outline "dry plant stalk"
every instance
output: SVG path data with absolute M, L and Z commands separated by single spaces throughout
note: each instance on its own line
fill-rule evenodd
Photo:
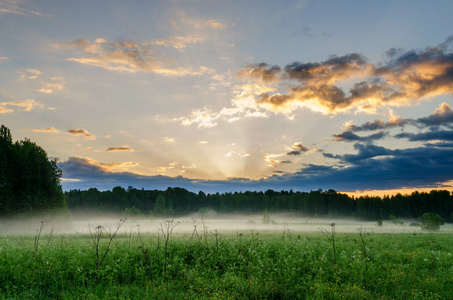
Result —
M 103 226 L 99 225 L 95 227 L 96 226 L 90 226 L 89 224 L 89 231 L 91 239 L 95 247 L 96 255 L 96 279 L 97 277 L 97 271 L 107 255 L 110 249 L 112 242 L 121 226 L 125 223 L 126 219 L 120 219 L 116 229 L 112 234 L 112 230 L 107 231 Z M 103 236 L 104 232 L 107 236 L 109 240 L 105 251 L 101 259 L 99 251 L 100 252 L 99 245 L 100 247 L 100 242 Z M 92 229 L 93 227 L 93 231 L 92 233 Z
M 335 271 L 337 278 L 337 283 L 341 289 L 341 285 L 339 273 L 337 263 L 336 251 L 335 236 L 335 223 L 332 223 L 331 225 L 331 229 L 332 228 L 330 233 L 326 230 L 322 228 L 320 228 L 321 232 L 324 234 L 331 244 L 333 249 L 333 259 L 335 270 Z
M 174 229 L 179 223 L 179 222 L 174 223 L 174 222 L 173 218 L 172 220 L 165 220 L 161 223 L 161 227 L 160 229 L 162 233 L 164 241 L 164 282 L 166 281 L 167 277 L 167 262 L 168 244 L 172 235 L 172 233 Z

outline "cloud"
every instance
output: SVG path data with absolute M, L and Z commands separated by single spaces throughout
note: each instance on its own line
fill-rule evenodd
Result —
M 453 141 L 453 130 L 443 130 L 439 131 L 432 131 L 420 133 L 401 133 L 394 136 L 399 139 L 403 138 L 407 138 L 408 140 L 413 142 L 416 141 L 431 141 L 435 140 L 446 141 Z
M 348 163 L 345 167 L 328 167 L 327 165 L 323 171 L 317 170 L 313 171 L 317 166 L 310 165 L 296 174 L 288 175 L 282 180 L 286 179 L 288 184 L 292 182 L 302 181 L 304 178 L 307 183 L 314 182 L 318 182 L 319 187 L 339 189 L 345 191 L 353 191 L 357 189 L 387 189 L 409 187 L 413 188 L 422 187 L 430 187 L 437 188 L 446 182 L 452 179 L 451 169 L 453 166 L 453 148 L 420 147 L 408 149 L 392 150 L 372 145 L 359 145 L 355 148 L 359 150 L 357 154 L 350 154 L 336 157 Z
M 123 151 L 129 151 L 133 152 L 134 150 L 126 145 L 125 146 L 117 147 L 110 147 L 104 151 L 106 152 Z
M 175 142 L 175 138 L 171 137 L 164 137 L 164 140 L 169 143 L 174 143 Z
M 68 158 L 68 161 L 59 163 L 59 167 L 64 171 L 65 177 L 74 179 L 78 179 L 83 178 L 88 175 L 91 177 L 92 176 L 106 175 L 110 173 L 127 168 L 137 166 L 139 163 L 132 162 L 110 163 L 102 163 L 87 157 L 82 157 L 74 156 Z
M 372 64 L 361 54 L 353 53 L 342 56 L 335 56 L 321 62 L 295 62 L 287 65 L 283 68 L 265 63 L 250 65 L 237 72 L 239 78 L 246 78 L 268 84 L 273 83 L 279 87 L 273 92 L 267 92 L 257 95 L 255 101 L 256 105 L 276 113 L 283 113 L 291 116 L 292 112 L 298 109 L 305 108 L 326 114 L 334 114 L 344 111 L 353 111 L 373 112 L 380 107 L 401 106 L 453 92 L 453 54 L 443 45 L 452 43 L 453 39 L 448 39 L 442 46 L 430 47 L 420 50 L 413 50 L 405 52 L 392 51 L 388 56 L 388 61 Z M 351 87 L 348 93 L 344 91 L 343 86 L 347 82 Z
M 186 48 L 187 44 L 191 44 L 203 42 L 206 38 L 199 36 L 190 36 L 186 37 L 182 36 L 172 36 L 174 37 L 170 37 L 167 39 L 161 39 L 150 43 L 150 44 L 155 45 L 169 47 L 181 50 Z
M 285 154 L 287 155 L 299 155 L 303 152 L 307 152 L 309 149 L 304 146 L 299 142 L 297 143 L 296 143 L 291 147 L 290 151 Z
M 181 164 L 178 162 L 172 162 L 170 163 L 166 166 L 165 167 L 161 167 L 157 168 L 157 171 L 161 172 L 159 173 L 164 173 L 168 170 L 174 169 Z
M 255 190 L 264 191 L 268 189 L 306 191 L 321 189 L 334 189 L 338 191 L 350 191 L 374 189 L 423 188 L 438 188 L 453 178 L 452 172 L 453 164 L 453 147 L 435 147 L 427 146 L 409 149 L 393 150 L 371 145 L 357 145 L 358 153 L 347 156 L 337 156 L 343 160 L 344 165 L 320 165 L 308 164 L 303 166 L 297 173 L 285 173 L 281 171 L 276 171 L 276 175 L 258 180 L 252 180 L 244 178 L 236 178 L 232 180 L 210 180 L 190 179 L 179 176 L 175 177 L 163 176 L 148 176 L 127 172 L 111 172 L 107 165 L 101 164 L 88 158 L 71 157 L 66 161 L 58 164 L 62 170 L 64 180 L 62 184 L 64 189 L 86 189 L 95 186 L 101 190 L 110 189 L 119 185 L 124 187 L 131 186 L 140 188 L 164 190 L 168 187 L 177 186 L 196 192 L 201 190 L 207 192 L 251 191 Z
M 0 57 L 0 63 L 1 63 L 5 61 L 9 59 L 6 57 Z
M 439 108 L 437 108 L 433 114 L 425 118 L 421 118 L 417 119 L 418 123 L 430 126 L 435 126 L 444 124 L 453 123 L 453 111 L 450 105 L 449 105 L 445 102 L 443 102 Z
M 440 129 L 440 126 L 450 126 L 453 122 L 453 111 L 450 105 L 444 102 L 433 113 L 427 117 L 412 119 L 408 118 L 404 119 L 396 116 L 391 112 L 391 119 L 386 122 L 384 120 L 380 119 L 364 123 L 358 126 L 350 123 L 346 124 L 346 130 L 339 134 L 334 134 L 333 137 L 338 141 L 367 141 L 378 140 L 389 135 L 384 131 L 392 128 L 401 127 L 408 125 L 413 125 L 420 129 L 426 128 L 430 128 L 429 132 L 409 133 L 405 132 L 395 135 L 396 138 L 406 138 L 410 141 L 422 141 L 450 139 L 450 130 L 444 130 Z M 369 131 L 373 130 L 382 130 L 369 136 L 361 137 L 352 132 Z
M 354 149 L 358 150 L 357 154 L 331 155 L 327 153 L 323 156 L 339 159 L 346 163 L 357 163 L 361 161 L 380 156 L 392 155 L 393 152 L 383 147 L 370 144 L 364 144 L 357 143 L 354 145 Z
M 28 99 L 18 102 L 0 102 L 0 114 L 12 113 L 16 110 L 12 109 L 15 107 L 18 108 L 23 111 L 29 112 L 34 109 L 37 108 L 44 108 L 44 105 L 32 99 Z
M 246 85 L 237 85 L 233 87 L 233 90 L 236 95 L 232 102 L 232 107 L 224 107 L 219 112 L 215 112 L 207 108 L 193 110 L 190 117 L 175 118 L 174 120 L 179 122 L 184 126 L 189 126 L 196 123 L 199 128 L 211 128 L 217 126 L 220 119 L 231 123 L 242 119 L 251 117 L 256 118 L 267 118 L 268 116 L 265 110 L 259 108 L 255 101 L 255 96 L 259 93 L 266 92 L 274 89 L 271 87 L 254 84 L 248 84 Z
M 217 21 L 213 19 L 205 20 L 197 20 L 191 19 L 186 17 L 185 13 L 181 12 L 180 11 L 180 15 L 182 15 L 181 21 L 186 24 L 192 26 L 197 29 L 209 28 L 216 29 L 225 29 L 229 27 L 229 26 L 221 22 Z
M 19 74 L 19 80 L 28 80 L 37 79 L 42 73 L 40 70 L 36 69 L 29 68 L 29 69 L 22 70 L 18 72 Z
M 51 94 L 56 91 L 60 91 L 63 90 L 65 82 L 63 77 L 49 77 L 51 78 L 47 79 L 51 81 L 49 82 L 38 81 L 42 84 L 42 86 L 38 91 L 43 93 L 50 94 Z M 40 70 L 36 69 L 29 68 L 29 69 L 22 70 L 18 72 L 19 74 L 19 80 L 21 81 L 38 79 L 43 74 Z
M 80 136 L 80 135 L 85 137 L 86 138 L 91 140 L 95 140 L 96 138 L 97 137 L 93 135 L 88 132 L 87 130 L 83 129 L 71 129 L 67 131 L 67 132 L 72 135 Z
M 40 12 L 33 10 L 24 8 L 18 5 L 23 1 L 11 0 L 1 0 L 0 3 L 0 14 L 5 13 L 9 13 L 26 16 L 28 15 L 45 16 L 51 16 L 48 14 L 44 14 Z
M 249 65 L 244 69 L 239 70 L 236 74 L 237 77 L 242 78 L 253 78 L 263 82 L 268 83 L 274 82 L 278 80 L 278 76 L 281 72 L 281 68 L 275 65 L 271 66 L 265 63 L 261 63 L 259 64 L 255 64 Z
M 69 58 L 68 60 L 113 71 L 134 73 L 138 72 L 153 73 L 169 76 L 201 75 L 203 70 L 195 71 L 179 66 L 175 66 L 175 62 L 171 59 L 160 57 L 158 53 L 151 48 L 157 42 L 145 43 L 140 43 L 128 41 L 122 42 L 110 42 L 102 38 L 98 38 L 92 43 L 83 39 L 79 39 L 73 42 L 52 45 L 58 49 L 67 48 L 81 50 L 82 57 L 77 57 Z M 188 43 L 188 41 L 174 40 L 173 44 L 175 47 L 179 41 L 179 47 L 182 47 L 183 42 Z M 160 43 L 165 44 L 162 40 Z
M 333 136 L 336 141 L 363 141 L 368 142 L 381 139 L 387 135 L 384 131 L 380 131 L 370 135 L 362 137 L 355 134 L 350 130 L 346 130 L 339 134 L 334 134 Z
M 43 93 L 50 94 L 54 93 L 55 91 L 59 91 L 63 90 L 64 86 L 65 83 L 63 78 L 61 77 L 52 77 L 50 78 L 51 82 L 43 82 L 43 87 L 38 90 L 38 91 Z
M 301 142 L 295 142 L 291 147 L 287 147 L 286 151 L 285 153 L 273 154 L 264 154 L 263 156 L 265 161 L 269 163 L 269 166 L 274 167 L 282 163 L 292 163 L 291 161 L 287 160 L 283 161 L 278 159 L 281 157 L 290 156 L 297 156 L 303 154 L 301 153 L 310 152 L 314 152 L 317 150 L 311 150 L 302 145 Z
M 248 153 L 242 153 L 235 151 L 231 151 L 225 154 L 225 156 L 229 158 L 234 157 L 238 157 L 243 158 L 248 157 L 251 155 Z
M 39 129 L 31 129 L 31 131 L 36 132 L 51 133 L 57 133 L 60 131 L 56 129 L 53 127 L 49 127 L 51 128 Z

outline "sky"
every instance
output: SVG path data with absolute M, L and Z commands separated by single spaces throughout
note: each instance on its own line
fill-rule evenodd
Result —
M 329 1 L 317 0 L 295 1 L 224 1 L 218 0 L 116 1 L 0 0 L 0 123 L 10 128 L 14 140 L 30 139 L 46 150 L 49 157 L 56 160 L 63 173 L 61 184 L 64 190 L 94 188 L 105 190 L 118 186 L 151 189 L 178 187 L 211 193 L 269 189 L 303 191 L 332 189 L 352 194 L 379 194 L 453 188 L 453 1 Z

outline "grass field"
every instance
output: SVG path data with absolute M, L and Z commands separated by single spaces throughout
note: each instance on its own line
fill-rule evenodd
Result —
M 331 226 L 327 222 L 317 221 L 311 224 L 303 222 L 261 227 L 248 220 L 249 228 L 230 230 L 217 229 L 208 222 L 194 223 L 183 230 L 177 230 L 184 222 L 154 222 L 154 232 L 126 223 L 115 233 L 117 226 L 90 226 L 91 233 L 58 234 L 49 232 L 48 226 L 38 238 L 38 234 L 0 236 L 0 299 L 231 299 L 449 299 L 453 299 L 453 238 L 451 225 L 444 225 L 439 232 L 431 233 L 407 226 L 399 231 L 379 228 L 371 224 L 358 225 L 358 223 L 346 222 Z M 303 226 L 311 226 L 312 230 L 301 230 Z

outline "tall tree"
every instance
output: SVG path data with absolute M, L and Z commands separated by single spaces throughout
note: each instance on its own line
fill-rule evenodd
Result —
M 61 170 L 58 168 L 55 160 L 50 160 L 43 148 L 27 139 L 13 143 L 11 134 L 8 128 L 3 125 L 0 128 L 0 215 L 6 216 L 17 214 L 30 214 L 52 210 L 66 208 L 66 204 L 60 181 L 62 174 Z

